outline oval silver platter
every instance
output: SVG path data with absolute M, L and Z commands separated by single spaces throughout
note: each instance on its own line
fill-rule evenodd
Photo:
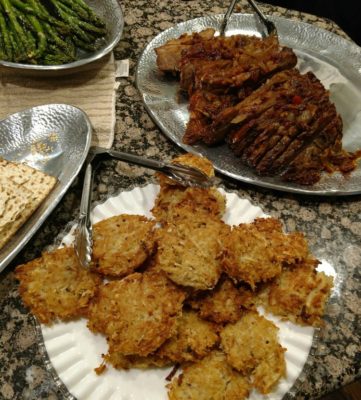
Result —
M 35 233 L 57 205 L 79 172 L 84 162 L 90 147 L 92 130 L 90 122 L 86 114 L 78 108 L 64 104 L 51 104 L 28 109 L 12 115 L 0 122 L 0 158 L 16 162 L 23 162 L 33 167 L 57 178 L 58 182 L 49 195 L 29 219 L 17 232 L 11 240 L 0 251 L 0 272 L 8 265 Z
M 165 76 L 157 70 L 155 49 L 171 39 L 179 37 L 183 33 L 200 31 L 208 27 L 219 29 L 223 15 L 216 15 L 187 21 L 160 33 L 145 48 L 139 60 L 136 75 L 137 86 L 147 110 L 155 122 L 166 136 L 186 151 L 203 155 L 212 161 L 217 171 L 234 179 L 263 187 L 302 194 L 336 196 L 357 194 L 361 193 L 361 165 L 347 177 L 337 173 L 332 175 L 324 174 L 320 182 L 312 186 L 305 186 L 285 182 L 275 177 L 261 177 L 245 166 L 231 152 L 226 145 L 211 147 L 201 145 L 189 146 L 181 142 L 189 118 L 187 99 L 178 93 L 178 81 Z M 298 57 L 298 68 L 302 73 L 312 70 L 330 92 L 330 96 L 343 120 L 343 145 L 350 152 L 361 148 L 361 48 L 355 44 L 321 28 L 305 23 L 278 17 L 269 17 L 277 26 L 280 43 L 293 48 Z M 251 14 L 233 14 L 229 22 L 226 34 L 246 34 L 260 36 L 261 28 L 255 16 Z
M 118 0 L 86 0 L 86 2 L 106 23 L 107 29 L 108 31 L 104 41 L 97 51 L 92 53 L 82 52 L 79 55 L 79 59 L 73 62 L 65 64 L 48 66 L 44 65 L 36 65 L 21 63 L 17 63 L 0 60 L 0 66 L 9 69 L 14 69 L 18 72 L 33 75 L 43 75 L 48 76 L 55 75 L 55 76 L 72 73 L 83 69 L 84 66 L 98 60 L 113 50 L 121 38 L 124 26 L 124 17 L 120 6 Z

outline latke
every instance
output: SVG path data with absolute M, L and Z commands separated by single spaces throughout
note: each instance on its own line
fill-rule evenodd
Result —
M 29 307 L 32 313 L 38 318 L 40 322 L 47 324 L 57 319 L 68 320 L 83 315 L 87 308 L 90 301 L 96 293 L 97 288 L 101 281 L 100 277 L 84 269 L 79 263 L 73 248 L 68 247 L 64 247 L 48 253 L 44 253 L 41 257 L 24 264 L 17 267 L 15 272 L 16 278 L 20 281 L 19 292 L 25 305 Z
M 222 265 L 226 273 L 236 282 L 245 282 L 255 289 L 257 283 L 267 281 L 278 276 L 281 272 L 283 266 L 289 266 L 300 262 L 309 256 L 307 243 L 302 234 L 297 233 L 285 234 L 280 231 L 280 225 L 279 221 L 270 218 L 268 219 L 256 219 L 252 224 L 241 224 L 230 231 L 224 238 L 225 246 Z
M 226 207 L 226 201 L 225 196 L 220 193 L 216 188 L 211 188 L 207 189 L 191 187 L 187 188 L 167 186 L 161 189 L 156 198 L 154 206 L 151 211 L 154 216 L 159 222 L 164 223 L 171 221 L 183 207 L 190 209 L 195 214 L 203 213 L 209 217 L 222 218 Z
M 234 284 L 229 278 L 226 278 L 221 280 L 213 290 L 209 292 L 203 292 L 189 301 L 189 303 L 193 309 L 197 310 L 200 317 L 214 322 L 219 324 L 232 322 L 236 322 L 241 316 L 243 312 L 242 306 L 245 301 L 245 296 L 236 288 Z
M 146 272 L 142 273 L 134 273 L 120 280 L 115 280 L 101 286 L 97 295 L 89 309 L 88 318 L 88 326 L 92 331 L 103 333 L 107 338 L 109 346 L 113 352 L 118 352 L 125 356 L 130 355 L 146 356 L 153 352 L 175 332 L 177 319 L 181 312 L 185 294 L 161 273 L 155 272 Z
M 168 386 L 168 395 L 170 400 L 242 400 L 248 397 L 250 390 L 250 384 L 247 378 L 236 371 L 227 363 L 225 355 L 219 351 L 215 351 L 196 363 L 184 367 L 181 375 L 175 378 Z
M 284 270 L 278 278 L 270 283 L 269 288 L 268 302 L 265 305 L 268 311 L 299 324 L 306 325 L 321 326 L 326 302 L 328 300 L 333 283 L 333 278 L 321 272 L 316 272 L 317 261 L 311 260 L 296 268 Z
M 96 272 L 106 276 L 123 277 L 135 271 L 147 258 L 153 251 L 155 240 L 153 233 L 155 222 L 150 220 L 143 216 L 122 214 L 104 220 L 97 223 L 93 226 L 93 262 L 92 267 Z
M 207 221 L 192 221 L 188 219 L 180 221 L 175 224 L 170 223 L 162 229 L 158 243 L 158 265 L 172 281 L 179 285 L 199 290 L 204 290 L 211 289 L 216 285 L 221 274 L 221 270 L 220 257 L 222 249 L 222 244 L 219 239 L 221 232 L 227 227 L 221 221 L 217 221 L 210 219 Z
M 221 339 L 221 348 L 225 352 L 228 363 L 238 371 L 244 374 L 249 374 L 253 377 L 255 386 L 260 392 L 265 394 L 270 392 L 278 381 L 285 375 L 286 367 L 284 356 L 285 349 L 278 343 L 278 329 L 274 323 L 261 316 L 256 312 L 251 311 L 246 313 L 241 319 L 234 324 L 227 325 L 220 333 Z M 264 374 L 260 378 L 260 370 Z M 272 366 L 271 370 L 266 367 Z
M 173 363 L 180 363 L 197 360 L 207 355 L 210 351 L 219 341 L 219 337 L 216 332 L 215 325 L 199 318 L 195 312 L 191 311 L 184 311 L 178 321 L 176 333 L 169 339 L 157 350 L 156 354 L 163 358 L 173 361 Z

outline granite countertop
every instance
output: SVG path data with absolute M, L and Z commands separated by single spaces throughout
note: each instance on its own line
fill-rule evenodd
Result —
M 288 230 L 299 230 L 305 233 L 316 256 L 331 263 L 339 275 L 336 292 L 333 296 L 327 312 L 325 327 L 319 333 L 319 345 L 313 347 L 305 369 L 297 381 L 291 398 L 302 399 L 316 398 L 360 377 L 360 317 L 361 313 L 360 294 L 361 236 L 361 195 L 344 198 L 314 198 L 271 191 L 251 186 L 228 179 L 222 179 L 222 185 L 226 188 L 237 191 L 240 196 L 259 206 L 268 214 L 281 219 Z M 0 399 L 8 400 L 23 399 L 64 399 L 67 395 L 66 387 L 56 384 L 46 366 L 45 359 L 39 348 L 36 323 L 24 307 L 19 297 L 13 271 L 15 266 L 40 255 L 78 214 L 81 189 L 81 174 L 52 214 L 25 248 L 5 271 L 0 276 L 0 376 Z M 130 78 L 120 78 L 116 104 L 116 123 L 114 148 L 156 158 L 170 159 L 181 151 L 164 136 L 160 132 L 146 113 L 134 83 L 136 62 L 144 46 L 158 33 L 176 23 L 200 16 L 223 13 L 228 2 L 199 0 L 195 1 L 167 0 L 122 0 L 122 6 L 125 17 L 124 36 L 115 51 L 116 60 L 130 59 Z M 139 167 L 131 167 L 121 162 L 108 161 L 99 169 L 93 193 L 95 201 L 101 201 L 122 190 L 154 181 L 152 173 Z M 265 13 L 299 19 L 346 36 L 333 22 L 312 16 L 264 5 Z M 238 12 L 251 12 L 243 0 L 238 3 Z

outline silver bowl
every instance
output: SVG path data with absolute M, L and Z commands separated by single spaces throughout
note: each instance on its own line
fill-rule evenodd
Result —
M 124 24 L 123 14 L 120 6 L 117 0 L 86 0 L 87 4 L 106 22 L 107 29 L 108 31 L 104 42 L 96 52 L 90 53 L 83 53 L 78 60 L 70 63 L 58 65 L 53 65 L 49 66 L 45 65 L 36 65 L 21 63 L 17 63 L 0 60 L 0 69 L 12 70 L 15 72 L 30 75 L 39 75 L 50 76 L 63 75 L 76 72 L 83 69 L 87 65 L 101 58 L 112 51 L 119 41 L 122 35 Z
M 67 104 L 48 104 L 35 107 L 15 113 L 0 121 L 0 158 L 15 162 L 24 163 L 57 178 L 57 184 L 48 196 L 38 208 L 5 246 L 0 251 L 0 272 L 7 266 L 26 244 L 40 227 L 61 200 L 81 169 L 89 150 L 92 134 L 91 122 L 82 110 Z M 42 151 L 38 145 L 45 145 L 46 151 Z

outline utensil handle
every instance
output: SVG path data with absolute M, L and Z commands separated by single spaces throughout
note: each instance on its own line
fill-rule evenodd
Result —
M 80 209 L 77 232 L 75 240 L 75 251 L 77 255 L 78 259 L 80 263 L 83 267 L 88 268 L 91 258 L 92 248 L 92 228 L 90 220 L 90 211 L 91 197 L 93 184 L 94 174 L 94 170 L 90 159 L 87 164 L 85 173 L 84 178 Z
M 149 159 L 131 154 L 122 152 L 121 151 L 109 150 L 108 153 L 111 156 L 122 161 L 128 162 L 131 163 L 148 168 L 159 171 L 162 171 L 163 169 L 166 165 L 165 163 L 160 161 Z
M 85 217 L 86 217 L 86 226 L 90 225 L 89 224 L 89 215 L 90 209 L 91 197 L 93 182 L 92 175 L 93 177 L 93 170 L 91 162 L 90 161 L 87 165 L 85 173 L 83 186 L 82 193 L 80 208 L 80 217 L 81 219 Z
M 220 35 L 223 36 L 225 32 L 227 24 L 231 14 L 232 14 L 234 8 L 237 1 L 238 0 L 232 0 L 224 16 L 220 29 Z

